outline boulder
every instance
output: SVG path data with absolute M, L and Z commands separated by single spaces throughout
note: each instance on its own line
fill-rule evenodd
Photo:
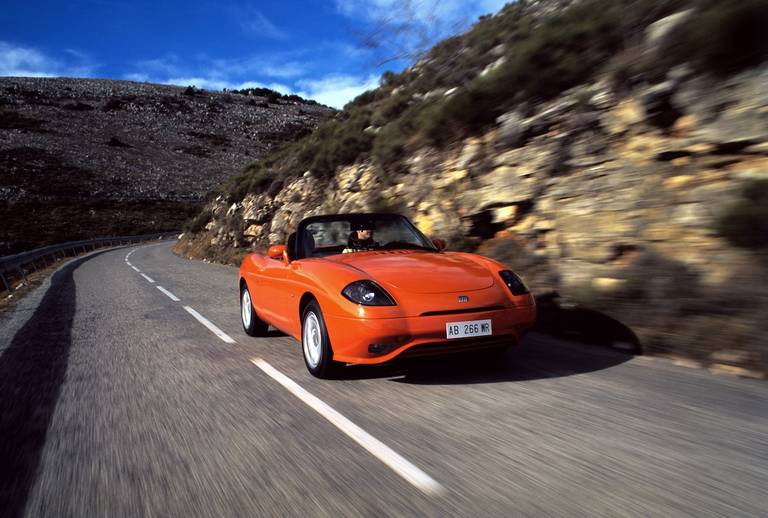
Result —
M 665 44 L 673 38 L 676 31 L 680 29 L 690 17 L 694 9 L 688 9 L 668 16 L 656 21 L 648 26 L 645 31 L 645 42 L 647 50 L 651 52 L 658 52 L 664 48 Z
M 458 158 L 456 161 L 456 169 L 465 169 L 474 161 L 478 158 L 482 150 L 482 144 L 476 139 L 469 139 L 462 149 Z
M 638 124 L 644 120 L 644 113 L 642 105 L 635 99 L 629 98 L 618 103 L 615 108 L 602 114 L 600 118 L 603 129 L 608 133 L 612 135 L 617 135 L 625 133 L 634 125 Z
M 653 86 L 644 91 L 641 97 L 647 121 L 651 124 L 665 130 L 672 127 L 675 123 L 683 114 L 673 102 L 673 97 L 678 86 L 677 82 L 673 80 L 668 80 Z
M 243 235 L 247 237 L 257 238 L 261 236 L 263 229 L 263 225 L 254 224 L 249 226 L 244 232 Z
M 502 115 L 496 119 L 499 126 L 496 136 L 496 140 L 494 144 L 496 147 L 515 148 L 524 144 L 527 125 L 523 119 L 515 110 Z

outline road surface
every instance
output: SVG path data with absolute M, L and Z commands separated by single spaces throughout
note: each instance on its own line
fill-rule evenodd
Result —
M 466 358 L 379 367 L 348 367 L 345 379 L 325 381 L 312 378 L 305 369 L 298 342 L 277 332 L 259 340 L 246 336 L 240 326 L 236 269 L 177 258 L 167 243 L 98 252 L 69 262 L 0 321 L 0 516 L 30 517 L 449 516 L 697 516 L 767 516 L 768 501 L 768 385 L 675 366 L 664 360 L 630 356 L 611 350 L 530 334 L 522 349 L 495 365 Z

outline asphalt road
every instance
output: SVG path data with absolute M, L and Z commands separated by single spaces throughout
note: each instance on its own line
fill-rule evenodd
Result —
M 629 356 L 610 350 L 530 334 L 522 349 L 491 366 L 487 360 L 464 358 L 380 367 L 350 367 L 343 380 L 315 380 L 305 370 L 297 341 L 276 332 L 264 339 L 248 338 L 240 327 L 236 269 L 177 258 L 164 243 L 135 248 L 126 263 L 127 248 L 101 252 L 70 262 L 0 321 L 0 515 L 5 517 L 280 516 L 712 516 L 767 516 L 768 504 L 768 385 L 675 366 L 663 360 Z M 258 357 L 371 436 L 356 443 L 347 424 L 332 422 L 251 361 Z M 405 464 L 435 483 L 425 487 L 396 471 Z M 219 337 L 193 317 L 186 305 L 204 317 L 224 336 Z M 365 441 L 374 438 L 390 449 L 383 452 Z

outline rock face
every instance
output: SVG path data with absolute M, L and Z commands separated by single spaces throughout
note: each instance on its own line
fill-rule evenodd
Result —
M 0 78 L 0 219 L 4 224 L 0 242 L 0 255 L 71 239 L 180 229 L 184 221 L 197 211 L 206 194 L 268 150 L 314 127 L 334 111 L 318 104 L 279 100 L 268 104 L 266 99 L 232 93 L 217 93 L 188 88 L 106 80 L 31 78 Z
M 768 363 L 760 330 L 768 309 L 768 291 L 752 284 L 766 271 L 761 258 L 765 253 L 734 246 L 718 226 L 719 219 L 733 207 L 748 202 L 742 195 L 752 183 L 768 180 L 768 68 L 743 73 L 724 82 L 698 77 L 665 80 L 663 84 L 620 94 L 599 81 L 567 92 L 526 118 L 514 112 L 498 119 L 498 126 L 441 150 L 425 147 L 407 158 L 407 171 L 394 175 L 369 160 L 339 169 L 328 186 L 309 173 L 285 185 L 277 195 L 251 194 L 231 207 L 222 196 L 209 204 L 213 218 L 206 233 L 183 240 L 179 250 L 191 252 L 197 243 L 205 242 L 208 258 L 232 258 L 225 250 L 248 250 L 283 241 L 299 220 L 309 215 L 333 212 L 392 210 L 408 214 L 426 234 L 447 239 L 450 247 L 468 248 L 503 259 L 521 271 L 537 294 L 545 298 L 553 296 L 599 310 L 622 323 L 645 351 L 689 356 L 706 365 L 732 359 L 739 368 L 764 369 Z M 743 354 L 725 354 L 719 349 L 733 350 L 736 339 Z M 725 299 L 743 309 L 724 308 Z M 723 339 L 718 342 L 706 338 L 712 332 Z

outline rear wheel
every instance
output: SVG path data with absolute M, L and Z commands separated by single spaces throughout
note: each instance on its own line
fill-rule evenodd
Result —
M 341 364 L 332 360 L 333 354 L 327 331 L 319 304 L 315 301 L 311 301 L 303 311 L 302 320 L 302 350 L 305 363 L 310 373 L 319 378 L 327 378 L 332 377 L 337 373 Z
M 266 335 L 268 328 L 268 324 L 259 318 L 254 309 L 251 297 L 247 285 L 243 284 L 241 288 L 240 300 L 241 306 L 241 321 L 245 332 L 250 336 L 262 336 Z

